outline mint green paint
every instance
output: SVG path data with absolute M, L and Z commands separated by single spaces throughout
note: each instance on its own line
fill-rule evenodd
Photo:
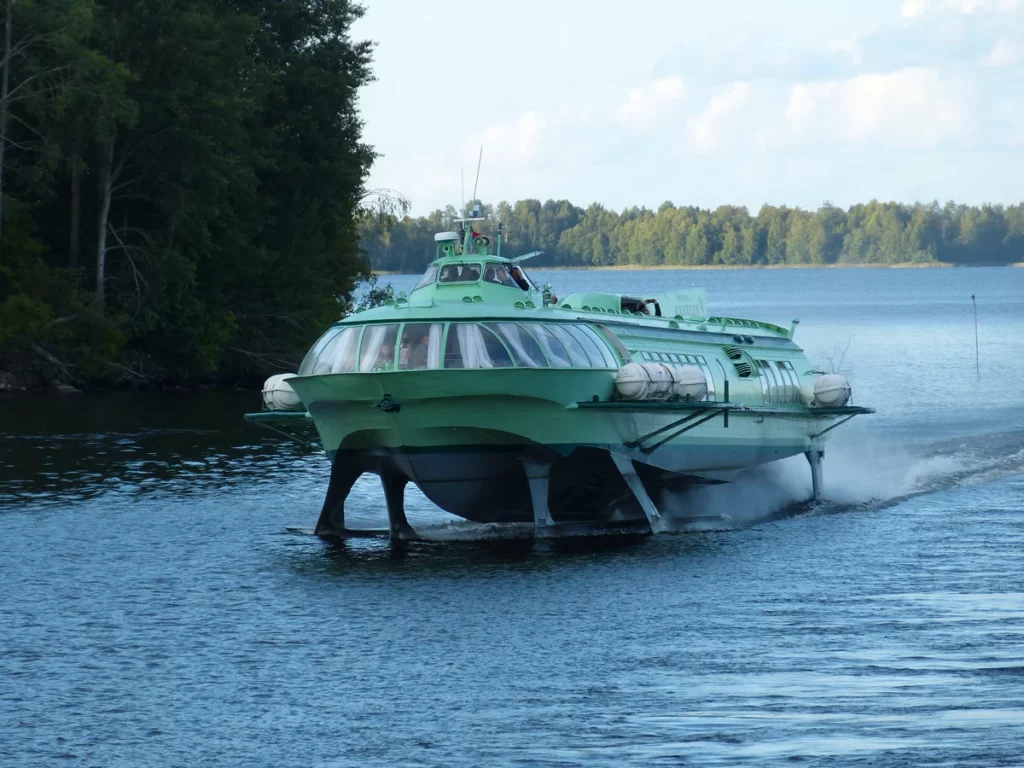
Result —
M 664 403 L 633 403 L 619 407 L 590 407 L 616 404 L 615 367 L 546 367 L 394 370 L 396 357 L 387 370 L 297 376 L 289 381 L 305 405 L 326 451 L 383 449 L 393 451 L 510 445 L 599 446 L 677 473 L 729 472 L 821 447 L 822 433 L 842 414 L 810 407 L 815 379 L 803 351 L 792 342 L 793 330 L 751 319 L 707 315 L 703 293 L 683 291 L 636 297 L 642 301 L 653 299 L 673 316 L 630 313 L 619 294 L 577 293 L 546 307 L 539 290 L 498 284 L 483 279 L 489 265 L 509 269 L 518 261 L 492 254 L 466 237 L 438 242 L 432 281 L 382 306 L 354 313 L 331 328 L 398 324 L 399 341 L 407 323 L 444 323 L 441 354 L 454 323 L 494 321 L 519 323 L 580 324 L 593 328 L 622 362 L 650 358 L 678 363 L 686 354 L 704 358 L 718 402 L 723 402 L 727 382 L 732 405 L 727 426 L 724 412 L 647 453 L 627 446 L 643 435 L 670 428 L 682 415 Z M 759 375 L 758 359 L 785 364 L 794 376 L 768 390 Z M 479 279 L 444 283 L 439 280 L 446 267 L 480 266 Z M 397 409 L 379 407 L 393 402 Z

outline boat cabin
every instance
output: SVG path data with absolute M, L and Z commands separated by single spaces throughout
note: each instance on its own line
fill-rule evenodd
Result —
M 537 254 L 530 254 L 514 259 L 507 259 L 489 252 L 490 238 L 472 232 L 465 237 L 465 242 L 460 244 L 460 234 L 454 231 L 438 233 L 434 238 L 437 245 L 435 261 L 430 264 L 414 288 L 413 292 L 432 286 L 436 289 L 443 289 L 448 287 L 467 288 L 467 284 L 477 284 L 512 289 L 518 292 L 539 292 L 537 285 L 529 278 L 519 262 Z

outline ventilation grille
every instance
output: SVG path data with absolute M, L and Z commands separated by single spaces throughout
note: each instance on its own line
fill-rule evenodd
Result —
M 725 353 L 731 360 L 738 360 L 742 359 L 743 355 L 742 351 L 736 347 L 731 346 L 723 348 Z
M 734 362 L 734 366 L 738 374 L 742 378 L 749 378 L 752 373 L 752 368 L 747 362 Z

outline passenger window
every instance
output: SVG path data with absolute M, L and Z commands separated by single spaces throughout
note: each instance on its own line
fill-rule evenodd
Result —
M 524 329 L 513 322 L 487 324 L 493 330 L 503 339 L 513 355 L 516 365 L 520 367 L 547 367 L 543 352 L 535 339 Z
M 511 368 L 515 366 L 508 350 L 496 334 L 492 331 L 483 327 L 479 327 L 478 329 L 482 335 L 485 347 L 489 360 L 489 364 L 482 367 Z
M 522 324 L 535 337 L 552 367 L 571 367 L 569 356 L 560 342 L 546 327 L 536 323 Z
M 398 366 L 400 370 L 435 369 L 440 368 L 440 356 L 443 325 L 439 323 L 416 323 L 403 326 L 401 341 L 399 345 Z
M 791 363 L 787 361 L 778 361 L 774 363 L 778 369 L 778 373 L 783 383 L 783 402 L 791 404 L 798 404 L 800 401 L 800 387 L 799 378 Z
M 563 326 L 556 324 L 550 324 L 545 326 L 557 337 L 569 354 L 573 366 L 585 368 L 593 367 L 587 354 L 582 346 Z
M 448 331 L 447 339 L 445 347 L 444 364 L 444 369 L 459 369 L 464 368 L 464 365 L 457 330 L 458 326 L 454 324 L 449 326 Z
M 446 367 L 459 368 L 490 368 L 515 367 L 511 356 L 500 340 L 491 330 L 473 323 L 459 323 L 450 325 L 446 350 Z
M 356 358 L 361 328 L 353 327 L 345 330 L 339 337 L 328 362 L 330 373 L 347 373 L 356 371 Z M 322 358 L 327 356 L 323 354 Z
M 770 403 L 769 385 L 766 372 L 767 362 L 763 360 L 756 360 L 760 384 L 762 389 L 763 400 L 766 404 Z
M 589 336 L 586 335 L 580 327 L 570 325 L 560 326 L 572 336 L 575 340 L 581 344 L 591 362 L 591 367 L 599 368 L 607 366 L 601 351 Z
M 359 362 L 359 372 L 388 371 L 394 369 L 396 354 L 396 344 L 398 329 L 398 324 L 366 326 L 360 347 Z
M 592 339 L 602 354 L 606 367 L 615 368 L 619 367 L 619 362 L 609 348 L 604 338 L 594 329 L 588 326 L 577 326 L 583 333 Z
M 696 363 L 701 369 L 704 372 L 707 384 L 707 394 L 705 399 L 709 401 L 716 401 L 715 379 L 711 368 L 703 356 L 687 356 L 688 358 L 692 357 Z
M 311 373 L 319 356 L 326 346 L 343 331 L 339 328 L 331 328 L 313 345 L 301 363 L 298 370 L 298 375 L 307 375 Z

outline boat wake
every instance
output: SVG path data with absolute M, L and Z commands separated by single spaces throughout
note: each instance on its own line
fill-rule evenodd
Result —
M 810 502 L 811 484 L 809 467 L 804 457 L 796 457 L 744 471 L 733 482 L 663 495 L 658 504 L 664 516 L 658 527 L 658 533 L 678 533 L 735 529 L 806 514 L 827 514 L 886 507 L 911 497 L 994 480 L 1024 472 L 1024 429 L 942 441 L 928 445 L 906 446 L 864 435 L 845 435 L 830 442 L 826 453 L 824 500 Z M 469 522 L 446 514 L 410 486 L 409 515 L 415 529 L 424 542 L 495 542 L 533 539 L 532 524 L 485 524 Z M 353 525 L 381 528 L 383 500 L 377 479 L 367 475 L 358 482 L 360 502 L 352 511 Z M 380 531 L 380 537 L 387 538 L 386 528 Z
M 1016 430 L 906 448 L 862 435 L 848 435 L 830 442 L 826 455 L 824 498 L 818 502 L 807 501 L 811 494 L 810 472 L 803 457 L 795 457 L 742 472 L 732 483 L 686 491 L 662 498 L 664 517 L 661 529 L 666 532 L 729 529 L 807 513 L 825 513 L 887 506 L 915 496 L 990 481 L 1024 472 L 1024 431 Z

